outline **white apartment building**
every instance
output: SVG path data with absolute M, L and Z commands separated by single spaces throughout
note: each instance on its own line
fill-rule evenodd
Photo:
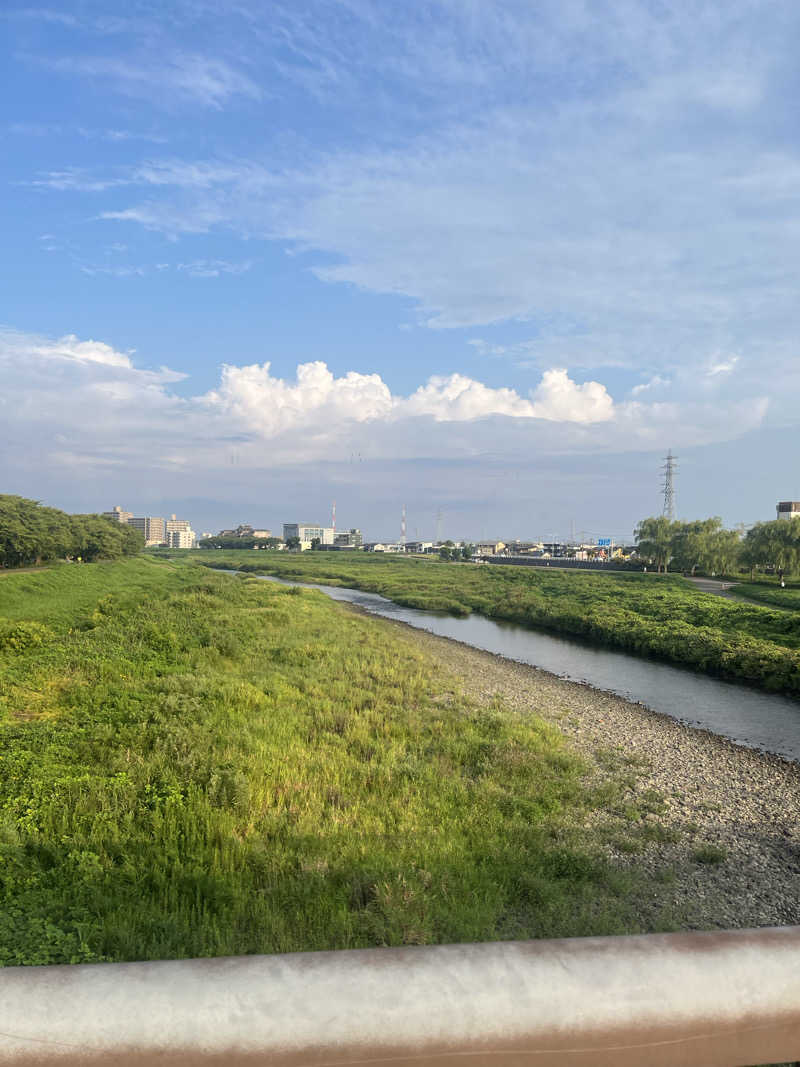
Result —
M 170 519 L 166 520 L 165 527 L 165 540 L 169 547 L 174 548 L 193 548 L 196 542 L 196 536 L 188 520 L 178 519 L 174 513 Z
M 776 508 L 777 514 L 777 519 L 788 519 L 800 517 L 800 502 L 796 501 L 784 501 L 778 503 Z
M 284 523 L 283 528 L 283 538 L 284 542 L 293 537 L 299 538 L 301 550 L 311 549 L 312 540 L 318 540 L 322 544 L 334 545 L 334 529 L 313 524 L 293 523 Z

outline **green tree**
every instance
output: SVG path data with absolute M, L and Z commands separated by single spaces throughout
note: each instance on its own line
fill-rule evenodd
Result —
M 0 566 L 13 567 L 36 564 L 56 559 L 77 556 L 88 559 L 105 558 L 117 558 L 124 554 L 134 554 L 143 548 L 143 539 L 138 532 L 124 525 L 116 524 L 98 515 L 69 515 L 57 509 L 46 507 L 35 501 L 13 495 L 0 495 Z
M 291 536 L 286 539 L 286 545 L 287 549 L 294 550 L 299 549 L 301 542 L 299 536 Z
M 643 519 L 637 526 L 634 533 L 638 555 L 655 563 L 659 572 L 667 569 L 673 550 L 673 543 L 675 535 L 680 524 L 674 522 L 663 516 Z
M 790 574 L 796 571 L 800 565 L 800 520 L 783 520 L 757 523 L 747 531 L 743 542 L 742 559 L 749 568 L 752 576 L 756 567 L 770 568 Z

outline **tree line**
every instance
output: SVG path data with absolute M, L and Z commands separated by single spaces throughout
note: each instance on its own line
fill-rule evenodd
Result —
M 748 529 L 725 529 L 719 517 L 690 521 L 674 521 L 661 516 L 644 519 L 636 526 L 635 534 L 638 555 L 652 564 L 660 571 L 669 569 L 694 574 L 698 571 L 705 574 L 729 574 L 739 571 L 749 571 L 752 577 L 757 569 L 790 575 L 800 570 L 800 520 L 777 520 L 758 523 Z
M 90 562 L 100 558 L 114 559 L 139 553 L 146 544 L 143 535 L 132 527 L 114 522 L 96 514 L 69 514 L 19 496 L 0 494 L 0 567 L 18 567 L 35 565 L 59 559 L 79 559 Z

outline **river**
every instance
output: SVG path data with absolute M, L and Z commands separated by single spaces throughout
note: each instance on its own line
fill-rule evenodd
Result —
M 760 691 L 659 662 L 614 651 L 473 614 L 464 619 L 402 606 L 377 594 L 347 588 L 292 582 L 268 576 L 257 576 L 267 580 L 319 590 L 335 600 L 351 603 L 372 614 L 381 616 L 545 670 L 563 678 L 617 694 L 691 726 L 700 727 L 742 744 L 796 761 L 800 760 L 800 702 L 787 697 Z

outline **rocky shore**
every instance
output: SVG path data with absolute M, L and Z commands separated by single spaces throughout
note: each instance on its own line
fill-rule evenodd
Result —
M 644 928 L 656 927 L 669 917 L 684 930 L 800 924 L 800 764 L 742 747 L 714 734 L 683 725 L 670 718 L 616 696 L 558 678 L 546 672 L 421 631 L 405 628 L 422 649 L 458 680 L 468 696 L 485 703 L 499 699 L 518 714 L 534 713 L 556 726 L 588 763 L 590 780 L 625 782 L 610 811 L 595 811 L 588 817 L 587 828 L 615 864 L 644 871 L 647 889 L 638 907 Z

